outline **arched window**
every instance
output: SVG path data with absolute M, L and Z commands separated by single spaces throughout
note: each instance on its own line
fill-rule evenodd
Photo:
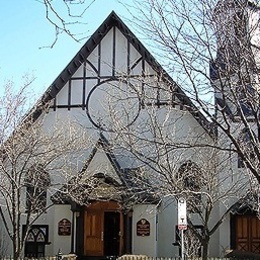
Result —
M 187 161 L 181 165 L 178 172 L 179 172 L 179 178 L 181 178 L 183 186 L 183 188 L 192 191 L 199 191 L 202 185 L 202 182 L 203 180 L 201 171 L 197 164 L 191 161 Z
M 47 203 L 47 190 L 50 185 L 50 179 L 49 175 L 44 169 L 42 165 L 33 165 L 28 171 L 25 177 L 26 195 L 26 208 L 27 212 L 34 213 L 41 212 L 45 210 Z
M 45 255 L 45 245 L 49 243 L 48 240 L 48 226 L 46 225 L 33 225 L 29 230 L 27 235 L 25 239 L 25 246 L 24 251 L 25 257 L 32 258 L 37 258 L 44 257 Z M 23 226 L 23 235 L 25 232 L 26 226 Z

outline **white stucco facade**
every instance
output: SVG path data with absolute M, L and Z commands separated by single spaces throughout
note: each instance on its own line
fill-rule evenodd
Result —
M 210 230 L 215 226 L 227 209 L 243 191 L 241 179 L 244 176 L 240 170 L 230 174 L 236 166 L 236 159 L 225 152 L 217 154 L 212 148 L 216 141 L 216 136 L 208 121 L 195 107 L 189 99 L 159 65 L 145 48 L 113 12 L 70 63 L 47 91 L 45 96 L 48 109 L 40 112 L 34 123 L 41 122 L 42 133 L 47 133 L 51 136 L 62 132 L 62 136 L 68 141 L 73 136 L 77 142 L 75 149 L 52 163 L 49 171 L 51 183 L 47 193 L 47 205 L 52 205 L 30 226 L 44 229 L 47 240 L 44 244 L 44 256 L 55 256 L 60 249 L 63 254 L 75 253 L 81 257 L 101 257 L 111 255 L 133 254 L 163 257 L 179 257 L 179 243 L 176 231 L 177 219 L 177 200 L 180 195 L 187 196 L 185 183 L 195 177 L 199 180 L 202 190 L 193 190 L 194 194 L 200 193 L 198 210 L 193 212 L 188 208 L 188 216 L 196 228 L 207 225 Z M 209 246 L 209 255 L 213 257 L 222 257 L 231 246 L 230 215 L 228 214 L 221 224 L 210 237 Z M 58 201 L 55 197 L 63 187 L 67 188 L 74 181 L 81 184 L 76 190 L 86 194 L 80 198 L 64 198 Z M 183 177 L 181 170 L 183 165 L 194 166 L 198 175 Z M 137 225 L 143 221 L 146 226 L 148 234 L 142 234 Z M 203 219 L 204 210 L 209 205 L 208 200 L 212 203 L 207 220 Z M 68 228 L 68 232 L 60 232 L 63 219 Z M 219 138 L 218 142 L 225 147 L 229 146 L 227 140 Z M 221 165 L 217 163 L 220 158 L 227 163 Z M 22 214 L 26 214 L 25 202 Z M 130 178 L 135 177 L 141 184 Z M 11 247 L 6 250 L 11 255 Z M 144 190 L 151 184 L 151 189 Z M 230 195 L 232 189 L 237 190 Z M 25 201 L 27 196 L 21 195 Z M 189 200 L 195 199 L 190 195 Z M 54 147 L 59 144 L 53 142 Z M 84 192 L 89 189 L 89 194 Z

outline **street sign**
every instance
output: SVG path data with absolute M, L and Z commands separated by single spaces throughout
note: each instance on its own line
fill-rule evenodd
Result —
M 187 225 L 178 225 L 178 230 L 187 230 Z
M 187 228 L 187 215 L 186 204 L 186 200 L 183 198 L 179 198 L 178 201 L 178 229 L 181 230 L 186 230 Z

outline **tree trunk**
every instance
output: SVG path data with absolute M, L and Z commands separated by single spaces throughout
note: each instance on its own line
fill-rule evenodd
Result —
M 21 256 L 21 250 L 20 245 L 15 238 L 13 241 L 13 260 L 19 260 Z
M 208 258 L 208 250 L 209 238 L 205 238 L 202 243 L 202 248 L 203 246 L 202 251 L 202 260 L 207 260 Z

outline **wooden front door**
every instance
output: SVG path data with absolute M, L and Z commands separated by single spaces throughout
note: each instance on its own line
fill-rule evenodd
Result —
M 123 246 L 123 217 L 118 204 L 115 202 L 93 202 L 90 206 L 85 208 L 84 221 L 84 255 L 89 256 L 106 256 L 111 255 L 117 256 L 122 254 Z
M 89 209 L 85 215 L 85 227 L 84 231 L 85 235 L 84 244 L 84 253 L 85 255 L 94 256 L 102 256 L 103 254 L 103 218 L 102 211 L 94 209 Z
M 236 216 L 235 217 L 235 249 L 243 251 L 251 252 L 256 253 L 260 253 L 260 220 L 254 215 L 238 215 Z

